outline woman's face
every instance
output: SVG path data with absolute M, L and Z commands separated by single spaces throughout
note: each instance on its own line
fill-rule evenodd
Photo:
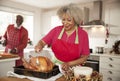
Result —
M 74 29 L 74 27 L 75 23 L 73 18 L 71 17 L 66 13 L 64 15 L 63 13 L 62 19 L 62 23 L 66 31 L 70 31 L 70 30 Z

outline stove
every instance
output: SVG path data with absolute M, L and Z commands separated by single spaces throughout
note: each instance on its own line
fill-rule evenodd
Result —
M 87 60 L 84 66 L 87 66 L 93 68 L 94 71 L 98 71 L 99 73 L 99 61 L 100 57 L 97 55 L 90 55 Z

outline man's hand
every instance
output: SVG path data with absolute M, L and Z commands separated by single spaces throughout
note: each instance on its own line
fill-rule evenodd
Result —
M 7 45 L 7 41 L 5 39 L 3 42 L 2 40 L 2 45 L 5 46 Z
M 17 49 L 13 48 L 10 52 L 10 53 L 15 54 L 17 54 L 17 52 L 18 54 Z

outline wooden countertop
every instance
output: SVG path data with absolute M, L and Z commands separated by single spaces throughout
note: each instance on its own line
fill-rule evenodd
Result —
M 31 80 L 24 78 L 24 79 L 13 77 L 0 77 L 0 81 L 31 81 Z
M 7 61 L 17 60 L 21 58 L 17 55 L 13 54 L 0 54 L 0 62 Z

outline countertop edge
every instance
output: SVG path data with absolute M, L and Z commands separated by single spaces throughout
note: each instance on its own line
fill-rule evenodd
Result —
M 16 57 L 12 58 L 0 59 L 0 62 L 3 62 L 16 60 L 20 59 L 20 57 Z
M 102 54 L 93 53 L 89 54 L 92 56 L 96 56 L 105 57 L 113 57 L 120 58 L 120 54 L 112 54 L 104 53 Z

